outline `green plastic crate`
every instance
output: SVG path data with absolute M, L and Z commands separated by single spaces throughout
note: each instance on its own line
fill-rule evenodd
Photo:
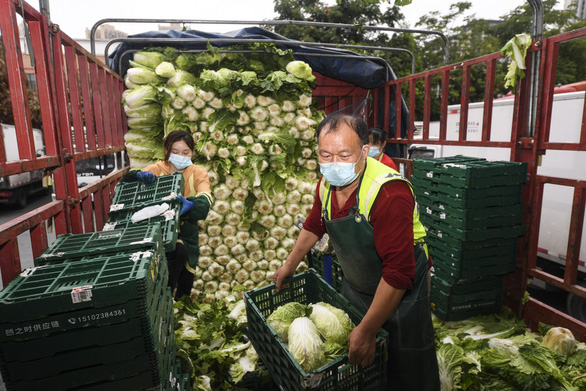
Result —
M 343 275 L 343 271 L 341 265 L 334 259 L 335 255 L 332 254 L 331 268 L 331 272 L 332 280 L 330 285 L 334 287 L 339 293 L 342 285 Z M 324 260 L 320 257 L 313 261 L 313 267 L 320 276 L 324 277 L 325 273 L 324 268 Z
M 503 205 L 480 208 L 459 208 L 434 202 L 428 202 L 429 198 L 422 197 L 424 200 L 423 204 L 419 198 L 418 199 L 420 206 L 420 212 L 423 213 L 445 219 L 449 218 L 463 220 L 471 220 L 493 218 L 505 218 L 511 216 L 518 216 L 523 214 L 523 204 L 517 204 Z
M 92 308 L 48 315 L 42 318 L 0 324 L 0 346 L 8 348 L 10 345 L 8 341 L 14 342 L 25 341 L 29 342 L 39 338 L 54 335 L 58 341 L 63 332 L 83 331 L 87 330 L 90 336 L 94 333 L 98 335 L 108 332 L 107 326 L 115 326 L 126 327 L 125 331 L 131 335 L 139 334 L 149 327 L 150 321 L 156 315 L 153 311 L 149 311 L 154 300 L 134 299 L 120 304 L 99 308 Z M 162 289 L 158 289 L 154 296 L 161 293 Z M 156 285 L 162 287 L 161 282 Z M 19 349 L 15 344 L 14 349 Z
M 139 379 L 143 389 L 160 386 L 159 374 L 152 371 L 154 365 L 150 356 L 144 355 L 131 360 L 103 365 L 97 365 L 72 371 L 55 376 L 38 379 L 25 380 L 5 383 L 7 391 L 53 390 L 66 390 L 84 387 L 84 390 L 93 388 L 85 388 L 94 386 L 98 390 L 114 390 L 111 386 L 114 382 L 128 380 L 128 378 L 135 378 L 131 381 L 136 384 Z M 102 388 L 109 384 L 111 388 Z
M 464 241 L 452 236 L 450 231 L 442 232 L 438 232 L 432 227 L 425 227 L 427 234 L 426 240 L 431 246 L 439 248 L 453 258 L 462 259 L 482 257 L 497 255 L 507 255 L 516 251 L 518 239 L 517 237 L 509 238 L 499 238 L 480 240 L 472 240 Z
M 472 316 L 493 314 L 499 311 L 501 307 L 501 294 L 500 290 L 495 290 L 491 292 L 475 293 L 463 295 L 446 295 L 437 291 L 432 291 L 430 296 L 432 309 L 436 315 L 442 320 L 449 321 L 460 320 L 468 318 Z
M 180 204 L 175 204 L 170 210 L 170 212 L 163 215 L 153 217 L 134 224 L 131 220 L 133 212 L 117 215 L 109 220 L 103 227 L 103 231 L 121 230 L 125 230 L 131 227 L 140 227 L 151 226 L 159 224 L 161 226 L 162 242 L 165 252 L 170 252 L 175 250 L 178 235 L 180 210 Z
M 116 187 L 110 208 L 108 212 L 109 216 L 113 217 L 118 214 L 137 210 L 150 205 L 159 204 L 162 202 L 175 203 L 181 202 L 173 196 L 183 194 L 184 179 L 181 171 L 173 174 L 158 177 L 154 183 L 146 185 L 139 181 L 118 183 Z
M 41 266 L 58 263 L 70 260 L 77 260 L 85 257 L 107 255 L 132 251 L 137 251 L 151 249 L 161 254 L 163 247 L 161 233 L 162 229 L 159 223 L 146 226 L 132 226 L 127 228 L 96 232 L 84 234 L 65 234 L 58 236 L 56 240 L 35 261 L 35 266 Z
M 521 213 L 502 216 L 491 216 L 479 218 L 461 218 L 447 213 L 443 211 L 435 212 L 432 208 L 424 207 L 420 209 L 421 217 L 421 221 L 428 226 L 433 226 L 439 229 L 446 226 L 450 227 L 454 227 L 461 230 L 471 230 L 488 228 L 491 229 L 498 227 L 505 227 L 505 228 L 522 224 L 523 216 Z
M 141 299 L 145 302 L 153 295 L 160 270 L 167 267 L 165 259 L 152 251 L 143 251 L 129 254 L 97 257 L 73 263 L 58 264 L 27 269 L 18 276 L 0 292 L 0 319 L 4 322 L 18 322 L 42 319 L 50 315 L 91 308 L 103 308 L 127 302 L 134 299 Z
M 289 302 L 299 302 L 305 304 L 323 301 L 345 311 L 356 325 L 360 322 L 363 315 L 332 287 L 323 280 L 315 271 L 311 270 L 296 275 L 285 281 L 290 285 L 277 293 L 274 284 L 244 293 L 248 319 L 249 337 L 260 358 L 268 368 L 274 381 L 283 390 L 375 390 L 384 389 L 386 378 L 386 364 L 388 333 L 381 328 L 377 336 L 374 364 L 364 368 L 347 363 L 347 354 L 310 373 L 306 373 L 291 355 L 272 327 L 267 324 L 266 319 L 277 307 Z
M 431 292 L 440 292 L 445 295 L 463 295 L 471 293 L 495 290 L 502 291 L 503 285 L 503 278 L 499 276 L 488 276 L 476 279 L 456 280 L 446 281 L 436 274 L 433 274 L 431 281 Z
M 526 163 L 498 161 L 500 162 L 471 162 L 447 163 L 442 165 L 442 174 L 433 177 L 434 182 L 460 188 L 473 188 L 480 189 L 498 186 L 510 186 L 521 185 L 526 182 Z
M 76 313 L 65 313 L 66 322 L 72 326 L 79 325 L 75 329 L 60 331 L 55 331 L 51 334 L 45 335 L 38 333 L 32 336 L 28 335 L 23 337 L 28 339 L 18 339 L 14 338 L 3 341 L 0 345 L 0 361 L 5 363 L 13 361 L 23 362 L 53 356 L 63 352 L 104 346 L 121 343 L 137 338 L 144 338 L 144 346 L 147 351 L 152 351 L 158 349 L 158 341 L 155 337 L 160 335 L 161 326 L 160 319 L 165 316 L 168 323 L 173 323 L 173 318 L 168 307 L 164 307 L 163 289 L 158 289 L 153 298 L 152 303 L 148 305 L 143 314 L 121 322 L 96 326 L 87 322 L 80 322 L 81 317 Z M 23 329 L 22 324 L 10 324 L 2 326 L 2 330 L 13 330 L 17 328 Z M 109 311 L 113 314 L 118 312 Z
M 480 247 L 488 247 L 491 243 L 498 244 L 500 240 L 504 240 L 513 239 L 523 235 L 523 225 L 519 225 L 504 227 L 498 227 L 464 230 L 439 222 L 433 222 L 421 215 L 421 221 L 427 231 L 427 234 L 438 240 L 443 240 L 448 244 L 457 246 L 459 242 L 465 242 L 476 243 Z
M 437 170 L 442 164 L 451 163 L 469 162 L 476 161 L 487 161 L 482 158 L 471 157 L 460 155 L 456 155 L 454 156 L 437 158 L 427 159 L 413 159 L 413 170 L 430 171 Z

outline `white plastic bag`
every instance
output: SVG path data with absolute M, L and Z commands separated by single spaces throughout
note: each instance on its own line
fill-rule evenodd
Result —
M 165 203 L 160 204 L 146 207 L 134 213 L 131 217 L 132 223 L 136 223 L 162 214 L 169 210 L 169 204 Z

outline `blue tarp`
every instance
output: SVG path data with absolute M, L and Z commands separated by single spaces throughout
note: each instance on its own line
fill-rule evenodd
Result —
M 292 49 L 295 59 L 304 61 L 310 65 L 313 70 L 323 75 L 368 89 L 378 88 L 388 81 L 397 79 L 388 63 L 377 62 L 348 50 L 334 48 L 297 45 L 277 44 L 280 49 Z M 182 31 L 176 30 L 154 31 L 128 36 L 133 39 L 146 38 L 202 39 L 217 38 L 223 39 L 230 38 L 248 39 L 260 41 L 265 40 L 280 40 L 293 42 L 298 42 L 269 31 L 260 27 L 249 27 L 222 34 L 192 30 Z M 139 50 L 149 46 L 170 46 L 183 49 L 200 50 L 206 49 L 207 41 L 153 44 L 139 41 L 133 42 L 123 42 L 109 55 L 108 62 L 111 68 L 119 74 L 124 75 L 129 67 L 128 59 L 132 56 L 126 55 L 123 60 L 120 70 L 119 68 L 120 57 L 128 50 Z M 403 101 L 402 108 L 402 132 L 406 134 L 408 123 L 408 111 Z M 389 108 L 389 127 L 394 135 L 394 105 L 392 101 Z M 349 55 L 353 57 L 323 57 L 304 55 L 308 53 L 333 54 Z M 383 109 L 381 100 L 379 108 L 380 117 L 375 123 L 383 124 Z M 214 43 L 214 46 L 232 46 L 235 44 L 227 44 Z M 394 96 L 393 90 L 390 96 Z

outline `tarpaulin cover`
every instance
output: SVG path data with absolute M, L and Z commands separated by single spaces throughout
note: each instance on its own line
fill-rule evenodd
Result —
M 313 70 L 325 76 L 350 83 L 363 88 L 370 89 L 380 87 L 386 82 L 397 79 L 394 72 L 386 62 L 372 60 L 348 50 L 335 48 L 298 45 L 293 43 L 300 41 L 291 40 L 260 27 L 248 27 L 242 29 L 220 34 L 194 30 L 181 31 L 177 30 L 153 31 L 128 36 L 134 40 L 130 42 L 123 42 L 109 55 L 108 64 L 113 70 L 123 76 L 130 65 L 128 61 L 131 57 L 126 51 L 143 49 L 148 46 L 171 46 L 179 49 L 198 50 L 205 50 L 207 45 L 207 39 L 214 38 L 224 39 L 229 38 L 249 39 L 258 41 L 267 40 L 279 40 L 290 41 L 292 45 L 282 44 L 276 45 L 282 49 L 292 49 L 295 59 L 304 61 L 310 65 Z M 186 39 L 184 43 L 155 43 L 141 42 L 139 38 L 163 38 Z M 394 102 L 390 101 L 389 109 L 389 127 L 394 135 L 394 119 L 395 115 Z M 408 122 L 408 111 L 403 101 L 402 108 L 402 133 L 406 133 Z M 304 53 L 337 54 L 349 55 L 353 57 L 323 57 L 304 55 Z M 374 122 L 383 123 L 383 101 L 379 100 L 380 118 Z M 219 47 L 236 45 L 232 43 L 213 43 Z M 120 57 L 124 55 L 123 60 L 119 70 Z M 187 41 L 187 39 L 202 39 L 201 41 Z M 390 95 L 394 97 L 394 92 Z

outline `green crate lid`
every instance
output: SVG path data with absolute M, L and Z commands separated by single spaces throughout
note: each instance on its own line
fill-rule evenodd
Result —
M 180 204 L 174 204 L 167 213 L 144 220 L 134 224 L 131 220 L 134 211 L 119 214 L 110 219 L 103 227 L 103 231 L 122 230 L 132 227 L 139 227 L 151 226 L 159 224 L 161 226 L 162 236 L 162 242 L 165 252 L 170 252 L 175 250 L 178 234 L 180 210 Z
M 437 260 L 434 260 L 434 273 L 446 281 L 453 281 L 463 279 L 473 279 L 492 276 L 502 276 L 510 273 L 515 270 L 515 264 L 513 263 L 494 264 L 494 265 L 470 268 L 455 267 Z
M 348 364 L 346 355 L 334 360 L 309 374 L 305 372 L 291 355 L 272 327 L 267 324 L 266 317 L 283 304 L 294 301 L 306 304 L 323 301 L 345 311 L 355 325 L 359 323 L 364 314 L 359 311 L 345 298 L 319 276 L 315 271 L 311 269 L 285 280 L 286 287 L 277 292 L 273 284 L 244 293 L 248 321 L 249 337 L 260 358 L 268 368 L 275 382 L 284 389 L 293 390 L 303 390 L 317 388 L 321 390 L 380 390 L 385 384 L 387 345 L 388 333 L 382 328 L 377 335 L 374 364 L 366 367 Z
M 102 308 L 126 302 L 133 299 L 141 299 L 146 302 L 153 295 L 161 268 L 168 268 L 165 259 L 158 254 L 148 250 L 126 254 L 96 257 L 82 261 L 37 267 L 25 270 L 0 292 L 0 319 L 4 322 L 15 322 L 39 319 L 53 314 L 89 308 Z
M 71 259 L 79 259 L 88 256 L 96 256 L 104 254 L 112 254 L 124 252 L 152 249 L 157 252 L 162 252 L 162 247 L 161 228 L 160 224 L 147 225 L 149 226 L 138 225 L 125 228 L 102 231 L 84 234 L 65 234 L 58 236 L 56 240 L 35 261 L 36 266 L 41 266 L 60 261 Z
M 130 182 L 121 182 L 117 184 L 110 208 L 108 213 L 111 218 L 119 213 L 127 212 L 163 202 L 174 203 L 180 203 L 174 196 L 183 194 L 183 175 L 180 171 L 173 174 L 157 177 L 156 181 L 152 184 L 144 184 L 140 181 Z

